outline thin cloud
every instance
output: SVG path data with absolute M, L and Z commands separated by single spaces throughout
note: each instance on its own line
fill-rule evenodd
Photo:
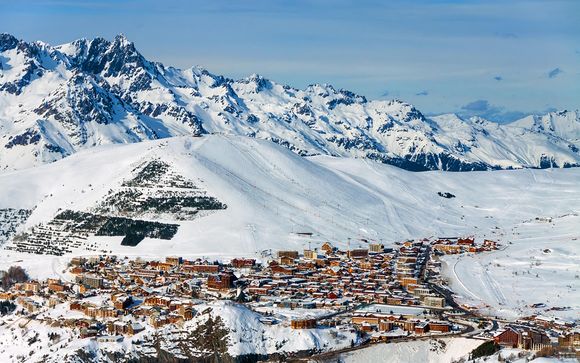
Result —
M 548 72 L 548 78 L 552 78 L 551 79 L 555 78 L 562 73 L 563 73 L 563 69 L 562 71 L 559 67 Z
M 470 111 L 475 112 L 481 112 L 488 111 L 491 107 L 488 101 L 486 100 L 477 100 L 472 102 L 471 102 L 461 107 L 462 110 Z
M 388 94 L 390 94 L 388 90 L 385 90 L 381 95 L 381 97 L 386 97 L 390 95 Z
M 508 123 L 522 118 L 527 115 L 523 112 L 506 110 L 504 107 L 493 105 L 488 100 L 480 99 L 471 102 L 461 107 L 461 110 L 457 113 L 461 116 L 467 118 L 477 116 L 492 121 L 500 123 Z

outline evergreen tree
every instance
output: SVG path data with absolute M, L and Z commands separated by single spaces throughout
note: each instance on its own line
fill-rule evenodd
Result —
M 180 345 L 180 347 L 184 354 L 190 358 L 201 357 L 205 361 L 213 363 L 226 363 L 233 362 L 232 357 L 228 354 L 229 336 L 229 330 L 225 325 L 222 318 L 218 316 L 214 318 L 210 315 L 206 321 L 197 325 L 188 335 Z

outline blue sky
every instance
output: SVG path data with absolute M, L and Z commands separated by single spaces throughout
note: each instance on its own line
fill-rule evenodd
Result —
M 349 89 L 373 99 L 382 98 L 399 98 L 417 105 L 425 113 L 457 112 L 466 115 L 479 115 L 498 120 L 514 119 L 523 113 L 540 112 L 551 109 L 580 108 L 580 0 L 517 1 L 470 0 L 390 1 L 362 0 L 351 1 L 329 0 L 148 1 L 0 0 L 0 30 L 29 41 L 42 40 L 52 44 L 65 43 L 81 37 L 91 38 L 97 36 L 111 38 L 123 32 L 147 58 L 183 68 L 199 64 L 213 72 L 236 78 L 256 73 L 299 88 L 312 83 L 332 83 L 335 87 Z

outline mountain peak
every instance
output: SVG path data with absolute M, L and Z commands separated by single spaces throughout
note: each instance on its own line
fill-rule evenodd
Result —
M 133 44 L 131 41 L 129 41 L 127 37 L 122 33 L 121 33 L 115 36 L 115 42 L 118 42 L 120 45 L 125 46 Z
M 18 44 L 18 39 L 12 35 L 8 33 L 0 33 L 0 52 L 15 48 Z
M 123 34 L 118 34 L 114 39 L 110 47 L 112 51 L 117 52 L 121 51 L 122 52 L 129 54 L 136 54 L 140 56 L 142 56 L 140 54 L 135 47 L 134 43 L 128 40 Z
M 243 79 L 238 81 L 238 82 L 244 84 L 251 85 L 253 86 L 251 90 L 251 92 L 256 93 L 260 92 L 264 90 L 269 89 L 273 86 L 272 85 L 271 81 L 256 73 L 255 73 Z
M 283 146 L 300 155 L 329 155 L 367 158 L 413 170 L 479 170 L 530 167 L 549 167 L 540 161 L 546 156 L 553 160 L 548 166 L 580 166 L 580 154 L 572 144 L 580 144 L 580 126 L 574 113 L 566 110 L 540 117 L 536 132 L 528 132 L 522 137 L 520 128 L 490 124 L 478 119 L 464 121 L 455 115 L 428 119 L 413 105 L 398 99 L 367 102 L 365 97 L 344 89 L 335 89 L 331 84 L 313 84 L 302 90 L 276 83 L 256 73 L 237 81 L 210 73 L 204 68 L 198 67 L 182 70 L 153 63 L 140 54 L 133 43 L 120 33 L 111 40 L 97 37 L 91 40 L 82 39 L 55 47 L 23 42 L 8 34 L 0 34 L 1 48 L 19 47 L 22 53 L 4 52 L 0 66 L 9 65 L 0 82 L 0 104 L 11 102 L 27 106 L 0 119 L 0 148 L 3 152 L 0 161 L 0 168 L 20 168 L 47 161 L 42 155 L 50 151 L 50 160 L 96 145 L 115 143 L 125 143 L 176 136 L 208 133 L 229 133 L 265 139 Z M 18 130 L 2 126 L 6 124 L 21 126 Z M 534 120 L 527 120 L 526 125 L 534 126 Z M 54 153 L 53 150 L 66 150 L 66 153 Z M 21 161 L 22 155 L 29 156 L 25 162 Z
M 565 110 L 555 111 L 551 114 L 555 114 L 557 116 L 563 117 L 567 117 L 578 118 L 579 113 L 578 110 L 571 110 L 563 109 Z

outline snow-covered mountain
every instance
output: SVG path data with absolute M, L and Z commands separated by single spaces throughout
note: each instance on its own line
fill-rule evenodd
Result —
M 103 251 L 124 255 L 155 256 L 174 255 L 227 257 L 257 255 L 263 250 L 298 249 L 328 240 L 344 248 L 350 237 L 354 246 L 363 239 L 381 240 L 386 244 L 405 239 L 432 236 L 455 236 L 475 234 L 505 243 L 512 226 L 525 220 L 579 213 L 580 198 L 579 169 L 522 170 L 463 173 L 434 172 L 416 173 L 363 159 L 339 158 L 325 156 L 301 157 L 278 145 L 266 141 L 231 135 L 205 135 L 201 137 L 188 136 L 123 145 L 110 145 L 83 150 L 63 160 L 43 166 L 0 174 L 0 226 L 0 230 L 12 231 L 4 246 L 13 250 L 49 254 L 92 254 Z M 76 229 L 67 227 L 73 219 L 99 226 L 96 215 L 128 218 L 155 222 L 157 229 L 170 228 L 174 233 L 164 238 L 148 235 L 136 246 L 121 243 L 128 230 L 120 234 L 93 233 L 75 238 Z M 0 258 L 12 255 L 17 261 L 21 256 L 4 250 Z M 455 198 L 443 198 L 440 193 L 452 193 Z M 38 259 L 38 263 L 50 263 L 50 259 Z
M 510 125 L 530 129 L 540 134 L 546 133 L 559 138 L 570 141 L 577 146 L 580 147 L 580 113 L 578 110 L 574 111 L 562 110 L 564 111 L 553 112 L 543 115 L 531 115 L 515 122 Z
M 27 43 L 7 34 L 0 34 L 0 169 L 17 169 L 57 160 L 81 149 L 104 144 L 129 143 L 181 135 L 198 135 L 206 133 L 230 133 L 269 140 L 284 146 L 301 155 L 330 155 L 368 158 L 412 170 L 477 170 L 531 167 L 567 167 L 580 165 L 577 132 L 577 117 L 545 116 L 558 119 L 558 129 L 568 131 L 563 133 L 541 130 L 525 121 L 501 126 L 478 118 L 465 120 L 453 114 L 427 118 L 413 106 L 399 100 L 372 101 L 348 91 L 318 84 L 300 90 L 254 75 L 237 81 L 213 74 L 199 67 L 182 70 L 146 60 L 124 36 L 117 36 L 113 41 L 97 38 L 90 40 L 83 39 L 59 46 L 51 46 L 41 42 Z

